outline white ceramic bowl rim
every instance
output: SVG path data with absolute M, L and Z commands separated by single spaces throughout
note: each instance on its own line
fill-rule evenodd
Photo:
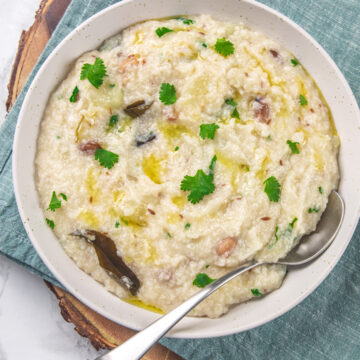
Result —
M 354 95 L 337 66 L 318 43 L 295 23 L 273 9 L 250 0 L 239 1 L 235 0 L 212 1 L 202 0 L 175 0 L 164 3 L 160 0 L 153 0 L 145 16 L 141 12 L 147 5 L 139 0 L 124 0 L 105 9 L 91 17 L 74 30 L 60 43 L 46 60 L 35 77 L 25 98 L 19 117 L 13 146 L 13 171 L 14 187 L 18 208 L 27 233 L 39 255 L 50 270 L 69 291 L 86 304 L 98 312 L 114 321 L 139 330 L 159 316 L 120 301 L 78 268 L 66 255 L 54 235 L 46 225 L 38 202 L 34 181 L 34 159 L 36 147 L 36 139 L 42 114 L 48 97 L 59 81 L 67 72 L 66 67 L 83 52 L 96 47 L 103 39 L 112 35 L 134 22 L 150 18 L 184 14 L 208 13 L 223 18 L 237 18 L 253 27 L 271 35 L 292 51 L 301 61 L 318 83 L 331 107 L 340 136 L 343 142 L 340 154 L 340 164 L 343 177 L 340 186 L 340 192 L 345 199 L 346 207 L 345 218 L 337 239 L 323 256 L 305 269 L 290 272 L 282 288 L 260 300 L 238 306 L 221 318 L 217 320 L 189 318 L 184 319 L 168 336 L 193 338 L 221 336 L 247 330 L 263 324 L 285 313 L 306 298 L 326 277 L 338 261 L 349 242 L 356 226 L 360 210 L 360 195 L 354 184 L 360 180 L 360 168 L 350 169 L 351 155 L 359 152 L 360 136 L 353 128 L 360 125 L 360 114 Z M 109 30 L 100 30 L 101 34 L 106 34 L 105 38 L 97 39 L 95 30 L 102 24 L 108 24 L 117 17 L 122 25 L 116 28 L 111 25 Z M 292 38 L 299 43 L 299 50 L 304 50 L 303 57 L 297 50 L 296 45 L 292 45 Z M 346 118 L 348 123 L 344 124 L 339 122 L 340 116 Z M 64 65 L 62 70 L 58 72 L 55 63 Z M 340 103 L 336 98 L 342 94 L 343 98 Z M 321 74 L 313 74 L 313 67 Z

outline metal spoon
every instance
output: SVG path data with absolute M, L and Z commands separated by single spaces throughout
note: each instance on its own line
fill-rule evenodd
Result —
M 219 288 L 237 276 L 257 266 L 271 263 L 260 262 L 245 265 L 232 271 L 210 284 L 191 297 L 179 306 L 151 324 L 143 330 L 113 350 L 102 356 L 95 360 L 133 360 L 140 359 L 151 347 L 155 343 L 162 337 L 198 304 Z M 324 252 L 334 240 L 342 222 L 344 213 L 344 202 L 338 193 L 334 191 L 330 194 L 327 207 L 323 214 L 315 232 L 303 238 L 300 244 L 293 249 L 286 257 L 276 263 L 290 266 L 296 266 L 308 263 L 316 258 Z

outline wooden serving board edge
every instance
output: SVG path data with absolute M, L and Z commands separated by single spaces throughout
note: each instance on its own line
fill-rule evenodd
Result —
M 35 19 L 33 25 L 26 31 L 22 31 L 18 46 L 17 53 L 13 65 L 8 86 L 8 97 L 6 103 L 6 108 L 8 112 L 15 102 L 34 66 L 56 26 L 60 20 L 71 0 L 42 0 L 38 10 L 35 15 Z M 94 311 L 85 305 L 68 292 L 50 283 L 45 281 L 48 288 L 52 291 L 59 301 L 59 305 L 61 314 L 66 321 L 73 323 L 77 332 L 82 336 L 87 337 L 92 345 L 96 349 L 112 349 L 128 339 L 137 332 L 127 328 L 109 320 Z M 146 360 L 181 360 L 182 358 L 165 347 L 158 343 L 142 358 Z

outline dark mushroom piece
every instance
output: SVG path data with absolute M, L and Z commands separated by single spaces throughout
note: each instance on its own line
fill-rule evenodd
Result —
M 134 118 L 138 117 L 144 114 L 151 106 L 153 102 L 146 104 L 145 100 L 139 100 L 127 106 L 124 110 L 125 113 L 131 117 Z
M 100 266 L 106 271 L 108 275 L 118 282 L 122 287 L 129 291 L 133 295 L 135 296 L 140 286 L 140 281 L 134 273 L 125 263 L 120 256 L 117 255 L 117 250 L 115 244 L 112 239 L 99 232 L 91 230 L 76 230 L 70 234 L 84 239 L 93 246 L 96 252 Z
M 138 134 L 135 139 L 135 143 L 137 147 L 139 147 L 156 139 L 156 135 L 152 132 L 149 133 L 145 135 L 140 135 Z

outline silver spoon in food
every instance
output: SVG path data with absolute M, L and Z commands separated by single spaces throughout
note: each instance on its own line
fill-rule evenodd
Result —
M 243 266 L 230 272 L 208 285 L 177 307 L 151 324 L 115 349 L 102 356 L 97 358 L 97 360 L 134 360 L 139 359 L 162 337 L 198 304 L 215 291 L 239 275 L 257 266 L 274 263 L 260 262 L 254 262 Z M 306 264 L 317 258 L 328 248 L 335 238 L 343 220 L 344 212 L 344 203 L 338 192 L 334 191 L 330 194 L 327 207 L 322 216 L 317 226 L 316 231 L 309 235 L 305 236 L 297 246 L 292 250 L 284 258 L 275 263 L 289 266 L 297 266 Z

